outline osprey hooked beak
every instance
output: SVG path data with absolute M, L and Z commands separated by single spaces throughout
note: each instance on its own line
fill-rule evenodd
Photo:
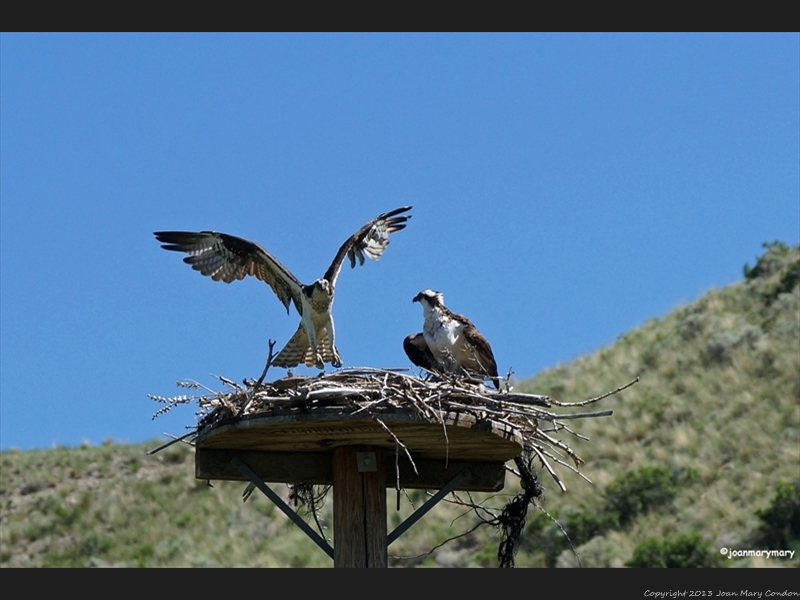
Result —
M 321 299 L 320 294 L 322 295 L 322 298 L 331 298 L 330 283 L 324 278 L 322 279 L 318 279 L 311 284 L 303 287 L 303 291 L 307 298 L 311 299 L 316 297 L 318 302 Z
M 439 292 L 430 289 L 426 289 L 418 293 L 412 300 L 412 302 L 421 302 L 424 298 L 429 306 L 443 306 L 443 295 Z
M 328 295 L 330 295 L 330 283 L 325 279 L 318 279 L 313 283 L 314 289 L 324 291 Z

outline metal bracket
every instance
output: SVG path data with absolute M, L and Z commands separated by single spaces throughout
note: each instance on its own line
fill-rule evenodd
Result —
M 283 512 L 310 538 L 332 559 L 334 558 L 334 551 L 330 544 L 315 531 L 290 507 L 274 492 L 251 470 L 238 458 L 238 457 L 234 457 L 231 462 L 243 474 Z
M 373 472 L 377 471 L 377 460 L 375 452 L 356 452 L 357 468 L 357 472 Z
M 333 560 L 334 551 L 330 544 L 315 531 L 290 507 L 250 469 L 236 456 L 230 462 L 244 475 L 263 493 Z M 470 476 L 470 468 L 463 468 L 454 478 L 404 521 L 387 536 L 387 547 L 393 543 L 463 481 Z M 359 472 L 376 470 L 376 462 L 374 452 L 357 453 L 358 468 Z M 362 459 L 367 468 L 362 469 Z
M 445 486 L 390 533 L 387 537 L 387 546 L 390 545 L 411 527 L 437 504 L 448 494 L 456 488 L 462 481 L 470 476 L 470 469 L 464 468 Z

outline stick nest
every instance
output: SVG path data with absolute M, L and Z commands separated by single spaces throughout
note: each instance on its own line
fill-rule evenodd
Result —
M 400 371 L 364 367 L 342 369 L 332 373 L 315 376 L 289 376 L 270 382 L 244 379 L 242 385 L 223 377 L 217 377 L 226 387 L 226 391 L 213 391 L 193 381 L 177 382 L 180 387 L 191 389 L 204 389 L 206 393 L 168 397 L 148 395 L 152 399 L 165 405 L 155 413 L 154 418 L 168 411 L 176 405 L 197 402 L 199 406 L 197 426 L 186 437 L 224 419 L 241 417 L 279 409 L 325 407 L 334 406 L 352 409 L 352 414 L 364 412 L 378 419 L 383 409 L 410 409 L 421 418 L 441 423 L 441 412 L 465 412 L 480 420 L 487 420 L 516 429 L 524 440 L 524 451 L 534 454 L 562 491 L 567 491 L 553 465 L 559 465 L 572 471 L 591 483 L 578 469 L 584 461 L 561 436 L 565 434 L 588 440 L 567 426 L 564 421 L 610 416 L 612 411 L 588 412 L 561 411 L 595 403 L 630 386 L 638 380 L 594 398 L 578 402 L 561 402 L 544 395 L 516 393 L 509 389 L 497 391 L 477 382 L 464 378 L 441 379 L 432 377 L 421 378 Z

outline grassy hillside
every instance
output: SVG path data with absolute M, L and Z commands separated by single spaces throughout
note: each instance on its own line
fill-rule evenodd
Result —
M 592 488 L 573 477 L 568 482 L 570 493 L 562 497 L 550 491 L 546 507 L 565 524 L 584 566 L 620 566 L 629 561 L 637 547 L 650 537 L 674 542 L 696 533 L 718 555 L 719 548 L 758 549 L 761 522 L 755 511 L 769 506 L 781 482 L 800 483 L 800 250 L 775 243 L 770 245 L 754 267 L 745 267 L 746 280 L 719 290 L 712 290 L 698 300 L 621 336 L 614 344 L 570 364 L 553 368 L 520 385 L 520 389 L 568 399 L 590 397 L 640 375 L 640 382 L 620 396 L 610 397 L 602 406 L 615 410 L 612 419 L 582 421 L 580 431 L 592 440 L 574 443 L 579 454 L 590 458 L 584 470 L 595 482 Z M 529 524 L 527 540 L 532 556 L 544 554 L 536 551 L 537 543 L 555 545 L 550 557 L 564 545 L 541 516 Z M 738 566 L 789 564 L 784 560 L 753 559 L 737 562 Z M 572 553 L 562 550 L 554 561 L 565 566 L 577 561 Z M 800 508 L 795 506 L 795 549 L 800 535 Z M 657 489 L 650 499 L 638 488 Z M 800 490 L 794 492 L 795 503 L 800 502 Z
M 543 508 L 568 532 L 569 540 L 546 514 L 531 508 L 516 566 L 618 566 L 642 564 L 672 566 L 800 566 L 800 551 L 793 559 L 754 557 L 726 560 L 719 549 L 800 549 L 800 249 L 773 243 L 746 273 L 743 281 L 716 291 L 626 334 L 606 348 L 517 384 L 517 390 L 546 394 L 563 401 L 587 399 L 640 376 L 639 384 L 604 401 L 600 408 L 613 408 L 614 417 L 581 421 L 573 427 L 592 441 L 573 440 L 572 446 L 587 462 L 582 471 L 594 481 L 593 485 L 562 471 L 569 492 L 561 494 L 546 473 L 539 473 L 546 490 Z M 0 566 L 332 566 L 332 561 L 257 492 L 245 505 L 241 502 L 242 483 L 214 482 L 214 488 L 194 479 L 192 449 L 179 443 L 151 457 L 144 454 L 153 444 L 126 446 L 109 443 L 102 446 L 0 454 Z M 499 535 L 485 526 L 425 555 L 438 544 L 473 528 L 476 516 L 453 504 L 441 504 L 390 548 L 390 555 L 418 558 L 392 559 L 391 566 L 496 566 Z M 390 530 L 425 499 L 421 491 L 410 491 L 399 513 L 394 511 L 395 492 L 389 492 Z M 507 492 L 486 502 L 501 507 L 516 490 L 511 477 Z M 330 502 L 321 512 L 330 527 Z

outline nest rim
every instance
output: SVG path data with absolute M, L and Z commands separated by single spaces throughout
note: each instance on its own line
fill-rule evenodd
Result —
M 502 461 L 511 460 L 523 451 L 524 437 L 521 431 L 511 425 L 465 412 L 452 410 L 433 411 L 438 421 L 411 408 L 385 407 L 378 411 L 353 413 L 352 408 L 343 406 L 276 408 L 261 412 L 235 417 L 228 417 L 202 427 L 195 442 L 197 448 L 291 452 L 332 452 L 336 447 L 352 445 L 370 445 L 393 449 L 398 445 L 394 436 L 415 456 L 434 459 L 452 459 Z

